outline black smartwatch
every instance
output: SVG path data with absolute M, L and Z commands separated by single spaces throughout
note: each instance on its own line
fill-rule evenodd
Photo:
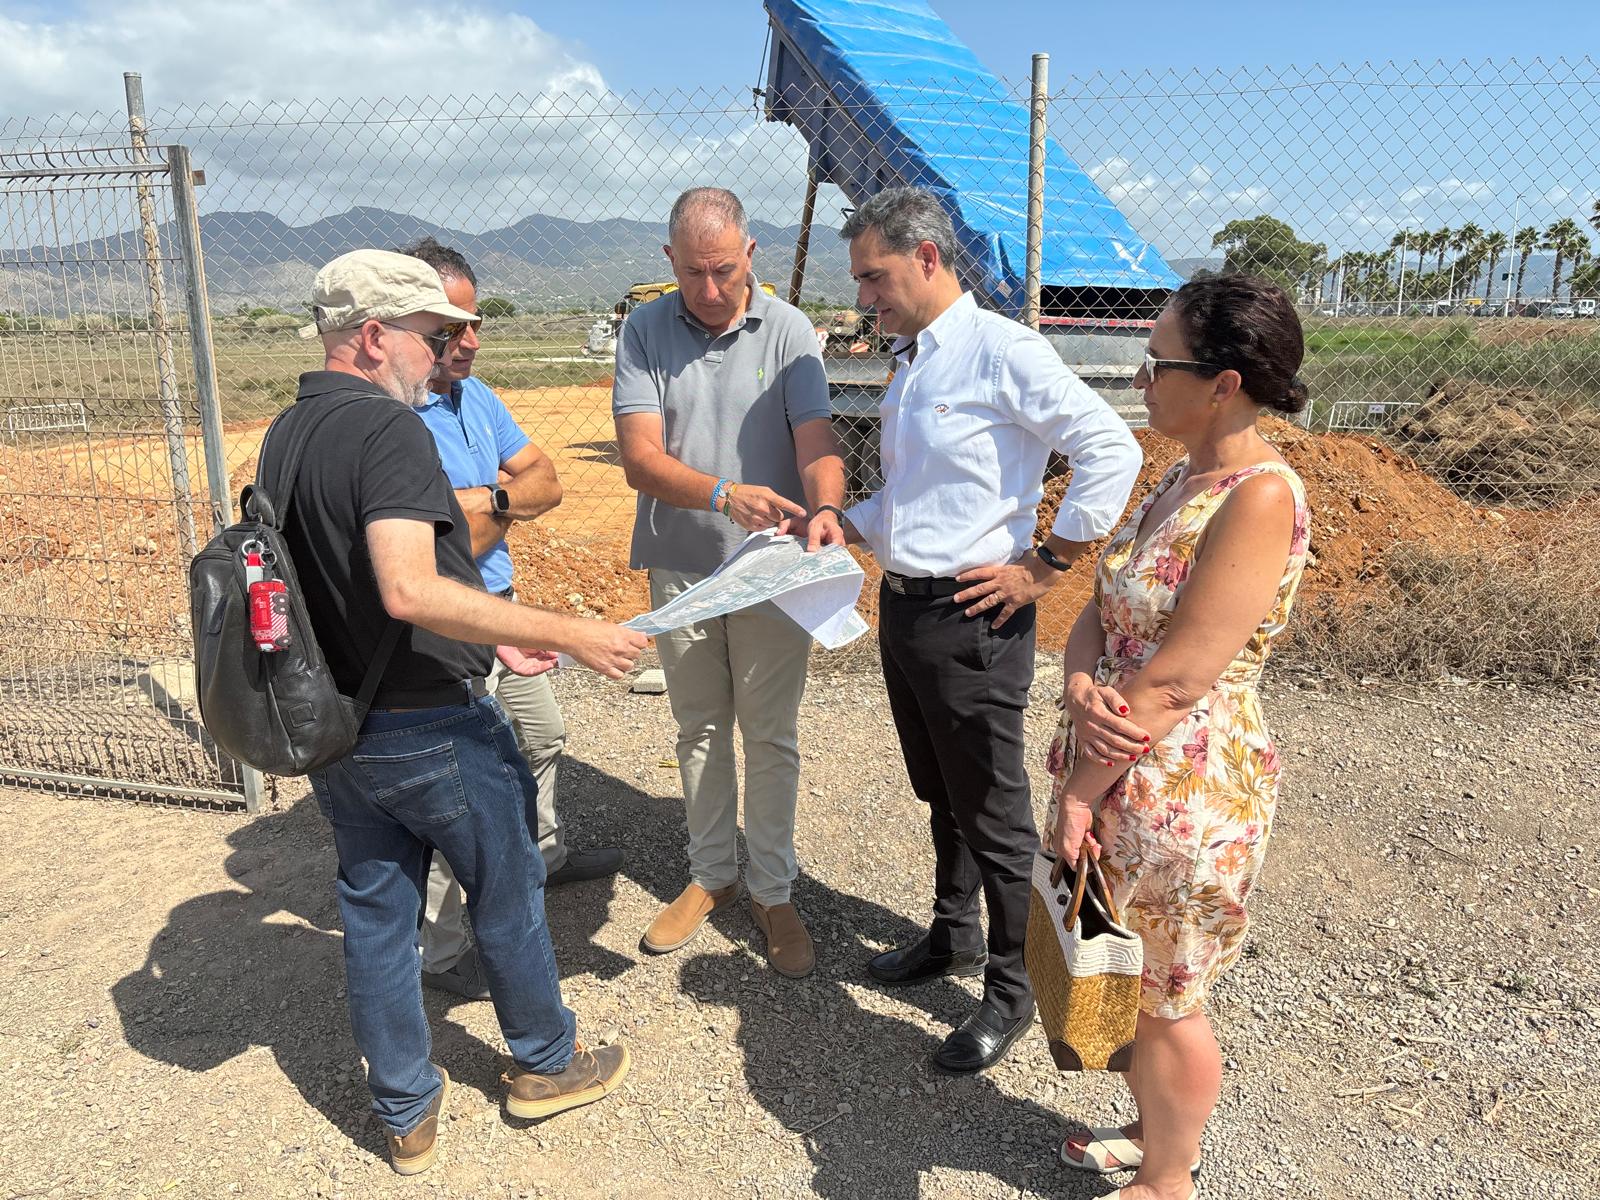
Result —
M 1054 571 L 1061 572 L 1067 570 L 1070 564 L 1058 556 L 1045 544 L 1041 543 L 1035 547 L 1035 552 L 1038 558 Z
M 493 514 L 502 515 L 508 512 L 510 505 L 509 495 L 504 487 L 497 485 L 483 485 L 489 490 L 491 497 L 491 507 Z
M 842 525 L 845 519 L 845 515 L 843 511 L 840 507 L 830 504 L 823 504 L 816 507 L 816 513 L 829 512 L 833 513 Z

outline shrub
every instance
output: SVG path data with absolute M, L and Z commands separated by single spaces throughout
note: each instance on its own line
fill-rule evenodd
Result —
M 1593 570 L 1592 549 L 1600 535 L 1600 506 L 1588 504 L 1549 514 L 1531 534 L 1461 551 L 1444 550 L 1424 541 L 1400 541 L 1384 552 L 1381 575 L 1357 597 L 1323 594 L 1294 613 L 1283 660 L 1345 678 L 1379 677 L 1388 680 L 1431 681 L 1450 676 L 1556 685 L 1600 676 L 1600 581 Z

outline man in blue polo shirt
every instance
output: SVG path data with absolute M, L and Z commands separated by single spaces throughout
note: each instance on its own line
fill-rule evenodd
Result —
M 512 561 L 504 538 L 513 521 L 533 519 L 559 504 L 563 493 L 550 458 L 525 435 L 495 392 L 471 374 L 478 343 L 475 325 L 451 342 L 430 381 L 430 401 L 417 411 L 434 435 L 440 460 L 469 524 L 473 551 L 487 591 L 514 599 Z M 546 887 L 614 874 L 624 857 L 616 846 L 584 850 L 567 846 L 555 803 L 557 766 L 567 735 L 548 675 L 520 676 L 498 662 L 487 683 L 511 718 L 518 743 L 536 780 L 539 845 L 547 872 Z M 430 986 L 475 999 L 488 999 L 488 981 L 467 936 L 463 892 L 442 857 L 435 855 L 430 875 L 427 910 L 421 936 L 423 980 Z M 462 255 L 429 237 L 401 250 L 429 264 L 439 273 L 452 304 L 477 312 L 475 273 Z

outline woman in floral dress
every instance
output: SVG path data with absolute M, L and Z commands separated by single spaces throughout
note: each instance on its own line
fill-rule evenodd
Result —
M 1188 451 L 1115 535 L 1099 560 L 1093 598 L 1074 625 L 1066 651 L 1062 725 L 1049 756 L 1054 785 L 1049 822 L 1053 850 L 1075 864 L 1081 848 L 1096 853 L 1124 921 L 1142 936 L 1145 963 L 1134 1067 L 1126 1076 L 1140 1115 L 1128 1128 L 1093 1129 L 1064 1143 L 1060 1158 L 1069 1167 L 1105 1173 L 1137 1167 L 1139 1173 L 1116 1195 L 1128 1200 L 1184 1200 L 1197 1194 L 1190 1176 L 1220 1086 L 1221 1056 L 1203 1007 L 1213 982 L 1240 952 L 1247 924 L 1245 901 L 1258 872 L 1273 817 L 1280 763 L 1262 716 L 1256 685 L 1273 638 L 1285 628 L 1307 553 L 1308 513 L 1301 481 L 1256 429 L 1263 408 L 1291 414 L 1306 406 L 1306 391 L 1295 374 L 1303 358 L 1303 334 L 1292 303 L 1278 286 L 1252 277 L 1224 275 L 1181 287 L 1155 324 L 1135 385 L 1143 391 L 1152 429 L 1183 444 Z

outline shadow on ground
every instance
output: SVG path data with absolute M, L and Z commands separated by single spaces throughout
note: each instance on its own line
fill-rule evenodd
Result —
M 819 943 L 818 969 L 808 981 L 783 980 L 758 961 L 764 946 L 743 902 L 716 915 L 711 923 L 740 948 L 714 952 L 705 938 L 672 957 L 680 987 L 699 1004 L 731 1010 L 747 1086 L 766 1111 L 803 1144 L 813 1164 L 815 1193 L 841 1199 L 919 1195 L 934 1169 L 972 1172 L 1054 1196 L 1089 1197 L 1107 1190 L 1099 1180 L 1067 1178 L 1052 1158 L 1063 1127 L 1059 1113 L 1004 1093 L 989 1077 L 944 1077 L 927 1061 L 946 1029 L 964 1019 L 977 1002 L 961 985 L 945 980 L 893 991 L 892 1004 L 915 1006 L 937 1023 L 931 1032 L 914 1019 L 870 1010 L 858 999 L 863 963 L 878 947 L 919 937 L 921 926 L 882 905 L 834 890 L 804 874 L 794 895 Z M 231 833 L 227 872 L 242 887 L 196 897 L 174 907 L 141 966 L 111 988 L 127 1042 L 142 1055 L 189 1071 L 207 1072 L 261 1045 L 303 1097 L 354 1144 L 381 1158 L 385 1153 L 381 1126 L 369 1116 L 364 1079 L 345 1010 L 331 835 L 309 795 L 286 809 L 264 815 Z M 630 854 L 624 873 L 648 893 L 650 910 L 676 896 L 687 880 L 680 800 L 651 796 L 583 762 L 569 759 L 561 766 L 565 814 L 579 845 L 624 844 Z M 610 981 L 637 963 L 595 941 L 610 916 L 616 880 L 598 880 L 559 889 L 548 897 L 549 920 L 564 979 L 583 974 Z M 499 1104 L 505 1055 L 449 1018 L 450 998 L 424 993 L 436 1035 L 434 1055 L 457 1081 Z M 907 1109 L 926 1115 L 905 1136 Z M 640 1050 L 651 1055 L 671 1053 L 665 1044 Z M 883 1131 L 901 1131 L 891 1145 Z

